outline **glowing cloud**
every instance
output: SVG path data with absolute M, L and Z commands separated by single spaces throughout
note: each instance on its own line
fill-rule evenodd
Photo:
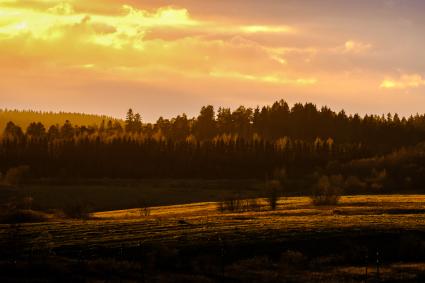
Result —
M 256 75 L 256 73 L 267 73 L 287 64 L 284 55 L 267 48 L 252 40 L 244 39 L 242 35 L 295 33 L 294 28 L 282 25 L 251 25 L 227 24 L 223 22 L 203 21 L 192 18 L 188 10 L 184 8 L 168 7 L 161 7 L 150 11 L 136 8 L 130 5 L 122 5 L 118 14 L 83 13 L 69 2 L 43 1 L 42 6 L 32 7 L 23 7 L 12 1 L 15 5 L 6 6 L 1 10 L 0 31 L 0 40 L 13 42 L 15 46 L 19 40 L 26 43 L 16 46 L 17 50 L 7 50 L 35 60 L 41 57 L 43 66 L 50 61 L 50 65 L 59 66 L 63 68 L 78 68 L 101 71 L 117 76 L 124 71 L 127 76 L 130 70 L 135 76 L 143 74 L 144 78 L 156 76 L 159 69 L 177 73 L 184 67 L 186 77 L 200 76 L 209 77 L 211 70 L 215 70 L 223 77 L 235 78 L 234 74 L 250 73 L 254 81 L 267 83 L 304 84 L 304 78 L 300 82 L 269 75 Z M 154 37 L 159 32 L 174 34 L 184 33 L 188 35 L 172 39 Z M 50 53 L 46 50 L 56 50 Z
M 336 51 L 340 53 L 354 54 L 358 54 L 366 52 L 372 48 L 372 44 L 362 42 L 358 41 L 351 40 L 347 40 L 343 45 L 336 48 Z
M 74 13 L 75 12 L 72 5 L 69 3 L 63 2 L 51 8 L 47 9 L 47 12 L 60 15 L 70 15 Z
M 229 78 L 258 82 L 287 85 L 301 85 L 299 86 L 308 85 L 312 85 L 317 83 L 317 79 L 313 78 L 300 78 L 292 79 L 277 75 L 254 75 L 246 74 L 235 72 L 218 72 L 212 71 L 214 72 L 210 72 L 210 76 L 214 77 Z
M 244 26 L 240 27 L 241 31 L 245 32 L 246 33 L 293 33 L 295 32 L 294 28 L 287 26 L 267 26 L 253 25 L 251 26 Z
M 418 74 L 406 74 L 399 77 L 401 78 L 397 80 L 391 79 L 387 79 L 381 82 L 380 87 L 380 88 L 389 89 L 399 89 L 416 88 L 421 86 L 425 86 L 425 79 L 421 76 Z

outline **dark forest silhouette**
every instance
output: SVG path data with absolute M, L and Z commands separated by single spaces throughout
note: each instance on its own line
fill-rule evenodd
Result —
M 41 122 L 33 122 L 24 130 L 11 121 L 4 130 L 0 146 L 0 171 L 4 173 L 11 168 L 24 165 L 30 167 L 30 176 L 34 178 L 227 178 L 262 178 L 284 168 L 291 177 L 298 178 L 312 175 L 322 171 L 338 174 L 347 168 L 351 161 L 384 156 L 414 146 L 425 140 L 425 115 L 419 115 L 401 119 L 397 114 L 384 116 L 368 115 L 347 115 L 343 110 L 337 113 L 326 107 L 319 109 L 313 104 L 296 104 L 291 107 L 282 100 L 270 106 L 252 109 L 241 106 L 233 111 L 227 108 L 219 108 L 216 113 L 212 106 L 203 106 L 198 117 L 190 119 L 184 114 L 171 119 L 159 118 L 155 124 L 143 123 L 141 115 L 129 109 L 124 125 L 118 120 L 104 120 L 99 126 L 75 125 L 68 121 L 61 125 L 53 125 L 47 128 Z M 392 169 L 388 167 L 375 166 L 362 175 L 373 179 L 385 169 L 386 174 Z

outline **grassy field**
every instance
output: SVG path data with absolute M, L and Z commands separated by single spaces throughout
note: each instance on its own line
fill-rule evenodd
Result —
M 264 199 L 260 201 L 262 205 L 261 211 L 236 213 L 221 213 L 217 211 L 217 203 L 209 202 L 152 207 L 149 216 L 145 216 L 141 209 L 135 209 L 95 212 L 90 220 L 63 220 L 53 217 L 49 222 L 17 225 L 0 225 L 0 244 L 9 246 L 12 238 L 18 254 L 38 253 L 47 250 L 57 258 L 84 258 L 87 264 L 94 264 L 101 258 L 105 257 L 109 259 L 118 257 L 129 264 L 136 258 L 143 262 L 156 262 L 150 269 L 150 278 L 158 278 L 165 274 L 177 274 L 190 276 L 181 282 L 199 282 L 187 279 L 195 273 L 200 282 L 214 282 L 220 278 L 227 278 L 225 282 L 281 282 L 276 278 L 285 278 L 290 281 L 341 282 L 364 282 L 365 266 L 370 265 L 369 275 L 374 281 L 377 277 L 374 261 L 377 249 L 381 253 L 380 280 L 391 282 L 421 282 L 425 273 L 425 195 L 389 195 L 385 196 L 343 196 L 337 206 L 313 206 L 307 197 L 292 197 L 280 199 L 277 211 L 270 211 Z M 142 257 L 139 250 L 144 250 Z
M 277 211 L 270 211 L 263 199 L 264 211 L 259 212 L 225 213 L 218 212 L 216 203 L 212 202 L 197 203 L 157 207 L 152 207 L 149 216 L 144 216 L 140 209 L 120 210 L 92 213 L 93 220 L 67 220 L 53 219 L 48 223 L 25 224 L 21 225 L 22 232 L 28 239 L 32 239 L 31 244 L 36 245 L 40 234 L 48 232 L 52 238 L 51 247 L 59 249 L 72 246 L 97 245 L 111 246 L 124 244 L 128 245 L 137 244 L 141 241 L 146 243 L 159 241 L 163 243 L 184 244 L 184 240 L 191 244 L 195 242 L 200 244 L 206 243 L 214 236 L 218 234 L 230 241 L 236 241 L 240 243 L 264 239 L 269 241 L 283 239 L 290 236 L 298 236 L 343 231 L 366 231 L 425 230 L 425 196 L 414 195 L 410 196 L 390 195 L 392 196 L 352 196 L 342 197 L 339 205 L 330 207 L 311 205 L 309 197 L 292 197 L 280 200 Z M 0 235 L 4 236 L 10 227 L 9 225 L 0 225 Z

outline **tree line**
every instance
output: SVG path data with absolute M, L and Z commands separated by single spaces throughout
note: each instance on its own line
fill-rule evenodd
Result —
M 386 154 L 398 148 L 415 145 L 425 140 L 425 115 L 419 115 L 400 118 L 397 114 L 384 116 L 370 115 L 348 115 L 343 111 L 336 112 L 326 107 L 319 109 L 313 104 L 309 103 L 304 104 L 298 103 L 291 107 L 281 99 L 270 106 L 258 107 L 254 109 L 241 106 L 233 111 L 228 108 L 218 108 L 216 112 L 213 106 L 204 106 L 197 117 L 189 118 L 184 114 L 170 119 L 159 118 L 155 123 L 144 123 L 140 114 L 129 109 L 124 123 L 111 119 L 103 120 L 97 125 L 76 125 L 67 119 L 62 125 L 51 125 L 47 128 L 43 123 L 34 121 L 24 130 L 12 121 L 8 122 L 3 132 L 0 144 L 0 171 L 4 172 L 13 167 L 27 164 L 33 177 L 88 178 L 108 177 L 113 178 L 154 178 L 158 177 L 183 178 L 201 177 L 206 178 L 263 178 L 277 168 L 284 168 L 293 176 L 304 176 L 326 166 L 331 162 L 345 162 L 355 159 L 370 157 Z

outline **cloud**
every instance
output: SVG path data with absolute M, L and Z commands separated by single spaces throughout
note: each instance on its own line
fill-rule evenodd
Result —
M 351 40 L 347 40 L 344 44 L 337 47 L 333 49 L 336 53 L 347 54 L 359 54 L 364 53 L 368 51 L 372 48 L 372 44 L 358 41 Z
M 317 83 L 317 78 L 292 78 L 284 77 L 277 75 L 256 75 L 258 76 L 253 75 L 235 72 L 220 72 L 212 71 L 209 75 L 213 77 L 224 78 L 229 78 L 248 81 L 254 81 L 282 85 L 296 85 L 300 86 L 313 85 Z
M 183 8 L 167 6 L 148 11 L 128 5 L 122 5 L 119 14 L 83 13 L 74 7 L 74 2 L 47 1 L 51 6 L 43 6 L 36 9 L 19 7 L 5 7 L 4 14 L 9 21 L 5 24 L 0 24 L 0 50 L 12 60 L 0 58 L 1 63 L 9 63 L 3 67 L 11 67 L 13 61 L 37 68 L 49 68 L 44 72 L 54 72 L 58 69 L 77 68 L 99 72 L 119 77 L 131 74 L 133 78 L 155 79 L 159 71 L 183 75 L 187 77 L 211 77 L 212 72 L 217 77 L 238 80 L 242 79 L 260 83 L 265 83 L 303 85 L 315 83 L 316 79 L 305 76 L 290 74 L 285 57 L 287 50 L 280 50 L 266 47 L 253 40 L 244 37 L 259 34 L 272 36 L 296 33 L 295 29 L 284 25 L 255 25 L 240 23 L 230 23 L 196 19 L 192 17 L 187 9 Z
M 295 32 L 294 28 L 287 26 L 275 26 L 255 25 L 246 25 L 240 27 L 240 30 L 245 33 L 293 33 Z
M 389 89 L 401 89 L 416 88 L 421 86 L 425 86 L 425 80 L 421 75 L 417 74 L 404 74 L 398 79 L 386 79 L 381 82 L 380 87 L 380 88 Z
M 271 92 L 274 97 L 292 97 L 294 101 L 310 98 L 316 101 L 357 101 L 361 92 L 363 100 L 373 101 L 379 81 L 382 89 L 397 88 L 416 88 L 417 93 L 421 92 L 424 79 L 419 75 L 407 75 L 398 77 L 385 77 L 389 70 L 400 69 L 420 74 L 425 65 L 424 55 L 416 50 L 424 44 L 417 32 L 422 26 L 409 30 L 392 23 L 392 18 L 381 25 L 382 15 L 374 13 L 371 18 L 361 20 L 349 15 L 340 7 L 357 7 L 356 3 L 335 5 L 319 3 L 305 7 L 302 1 L 282 1 L 266 0 L 261 4 L 251 1 L 214 1 L 176 0 L 171 1 L 127 0 L 0 0 L 0 98 L 8 96 L 10 101 L 19 88 L 22 94 L 21 100 L 45 93 L 51 97 L 62 96 L 69 100 L 85 97 L 105 90 L 104 84 L 111 81 L 119 86 L 113 92 L 130 97 L 119 89 L 125 84 L 132 84 L 134 96 L 147 97 L 149 90 L 159 86 L 158 98 L 150 97 L 146 104 L 156 103 L 165 97 L 183 94 L 206 101 L 248 101 L 244 94 L 251 93 L 251 100 L 269 102 Z M 83 89 L 83 84 L 92 84 L 91 90 Z M 186 107 L 183 102 L 178 107 Z
M 57 5 L 53 7 L 47 9 L 47 13 L 48 12 L 59 15 L 70 15 L 74 13 L 75 13 L 73 6 L 70 3 L 62 2 Z

